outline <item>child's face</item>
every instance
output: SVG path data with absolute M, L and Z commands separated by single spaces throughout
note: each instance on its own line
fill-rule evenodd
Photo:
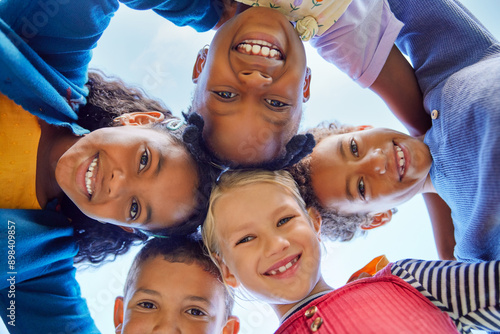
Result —
M 256 297 L 271 304 L 291 304 L 304 298 L 313 290 L 320 277 L 320 249 L 318 235 L 320 222 L 316 221 L 313 227 L 292 195 L 282 186 L 261 182 L 229 191 L 220 197 L 215 204 L 214 211 L 217 223 L 215 230 L 220 245 L 223 273 L 226 283 L 236 286 L 239 282 Z
M 194 74 L 193 78 L 197 84 L 193 102 L 194 110 L 202 115 L 205 121 L 203 136 L 212 150 L 222 158 L 241 164 L 249 164 L 267 161 L 278 155 L 286 144 L 297 131 L 301 117 L 306 68 L 305 48 L 287 18 L 277 11 L 267 8 L 254 7 L 247 10 L 228 21 L 218 30 L 209 48 L 208 55 L 201 74 Z M 246 51 L 245 47 L 249 48 L 253 47 L 256 51 Z M 262 54 L 262 49 L 267 50 L 268 56 Z
M 393 130 L 380 128 L 371 129 L 338 135 L 332 135 L 324 139 L 317 144 L 311 156 L 311 179 L 314 192 L 323 207 L 336 209 L 343 213 L 351 214 L 356 213 L 365 214 L 381 212 L 392 208 L 408 200 L 421 191 L 424 184 L 427 180 L 432 161 L 428 147 L 421 140 Z
M 126 296 L 117 298 L 115 302 L 115 320 L 116 333 L 130 334 L 165 333 L 222 333 L 226 323 L 226 319 L 224 287 L 222 283 L 196 263 L 189 264 L 164 260 L 163 256 L 158 256 L 144 262 L 140 267 L 130 285 Z
M 195 205 L 195 196 L 198 179 L 195 163 L 183 147 L 175 143 L 167 133 L 141 126 L 122 126 L 111 128 L 105 128 L 94 131 L 77 141 L 58 161 L 56 169 L 56 177 L 58 184 L 83 213 L 94 219 L 119 225 L 149 229 L 156 229 L 174 225 L 189 217 Z

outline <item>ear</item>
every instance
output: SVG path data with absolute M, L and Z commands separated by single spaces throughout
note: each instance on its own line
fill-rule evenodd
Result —
M 134 228 L 122 226 L 118 225 L 119 227 L 125 231 L 130 233 L 134 233 Z
M 222 276 L 224 283 L 234 288 L 237 288 L 240 284 L 236 277 L 232 274 L 230 270 L 224 262 L 220 257 L 219 255 L 215 255 L 215 257 L 217 261 L 222 272 Z
M 201 74 L 205 64 L 209 48 L 206 45 L 204 48 L 200 49 L 197 55 L 196 61 L 194 65 L 192 77 L 192 81 L 196 84 L 198 80 L 199 75 Z
M 322 222 L 322 219 L 320 214 L 317 209 L 313 208 L 314 207 L 309 207 L 307 210 L 308 213 L 313 223 L 313 226 L 319 237 L 320 234 Z
M 304 103 L 308 101 L 310 97 L 310 91 L 311 73 L 311 69 L 308 67 L 307 66 L 303 89 L 303 101 Z
M 355 130 L 358 131 L 366 130 L 371 129 L 374 127 L 370 125 L 363 125 L 355 127 Z
M 124 306 L 123 297 L 119 296 L 115 298 L 114 311 L 114 318 L 115 334 L 117 334 L 121 333 L 122 328 L 123 324 L 123 318 Z
M 162 122 L 165 118 L 164 114 L 160 112 L 133 112 L 131 113 L 127 113 L 119 116 L 114 119 L 115 122 L 120 122 L 121 125 L 135 125 L 133 126 Z
M 383 212 L 372 215 L 371 215 L 367 218 L 372 221 L 370 223 L 368 226 L 361 226 L 362 231 L 363 230 L 370 230 L 384 225 L 391 221 L 393 213 L 392 210 L 388 210 Z
M 223 329 L 222 334 L 238 334 L 240 327 L 240 322 L 238 317 L 231 315 L 228 319 Z

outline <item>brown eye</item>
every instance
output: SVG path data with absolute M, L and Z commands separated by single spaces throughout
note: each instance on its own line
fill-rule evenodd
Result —
M 135 199 L 133 199 L 130 208 L 130 216 L 131 220 L 135 220 L 139 215 L 139 209 L 140 209 L 139 205 Z
M 145 150 L 141 156 L 140 159 L 139 167 L 139 171 L 141 171 L 148 165 L 149 159 L 149 154 L 147 150 Z
M 267 103 L 271 106 L 276 108 L 280 108 L 288 106 L 289 105 L 278 100 L 269 99 L 265 99 L 266 103 Z
M 195 308 L 192 308 L 186 311 L 189 314 L 197 317 L 206 316 L 207 314 L 199 309 Z
M 222 98 L 225 99 L 230 99 L 236 97 L 236 94 L 231 92 L 225 91 L 217 91 L 219 92 L 214 92 Z
M 138 303 L 139 306 L 146 309 L 155 309 L 157 308 L 153 303 L 149 302 L 142 302 Z
M 289 222 L 293 217 L 285 217 L 287 218 L 280 219 L 277 224 L 277 227 L 279 227 Z
M 358 191 L 363 200 L 365 199 L 365 184 L 363 178 L 361 178 L 358 184 Z
M 353 138 L 350 143 L 350 148 L 351 152 L 355 157 L 359 157 L 358 147 L 356 142 Z

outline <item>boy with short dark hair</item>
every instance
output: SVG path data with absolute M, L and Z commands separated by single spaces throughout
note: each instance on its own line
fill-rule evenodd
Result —
M 220 275 L 215 265 L 206 254 L 200 239 L 195 236 L 170 238 L 156 238 L 149 241 L 136 256 L 128 274 L 124 290 L 124 296 L 116 297 L 114 315 L 115 333 L 147 333 L 173 327 L 181 329 L 183 333 L 207 333 L 236 334 L 239 330 L 239 319 L 231 315 L 233 300 L 222 282 Z

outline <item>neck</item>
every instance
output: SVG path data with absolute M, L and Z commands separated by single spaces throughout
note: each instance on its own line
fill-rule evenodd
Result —
M 433 185 L 430 177 L 430 173 L 428 173 L 426 178 L 419 193 L 437 193 Z M 425 137 L 425 135 L 422 135 L 417 137 L 416 138 L 423 142 Z M 432 161 L 430 150 L 429 149 L 429 153 L 428 153 L 431 160 Z
M 430 176 L 430 174 L 428 174 L 424 183 L 422 187 L 422 189 L 421 193 L 437 193 L 437 192 L 432 183 Z
M 320 277 L 314 288 L 310 291 L 308 295 L 306 296 L 301 300 L 297 302 L 289 304 L 271 304 L 271 306 L 275 312 L 278 317 L 278 318 L 282 318 L 286 313 L 296 305 L 302 302 L 302 301 L 310 296 L 314 295 L 321 292 L 333 290 L 333 288 L 328 285 L 324 280 L 322 276 L 320 276 Z
M 59 159 L 71 146 L 79 140 L 79 137 L 73 134 L 69 129 L 57 127 L 40 120 L 41 134 L 38 150 L 37 157 L 36 192 L 39 203 L 42 208 L 50 201 L 62 195 L 62 191 L 56 180 L 55 173 L 56 166 Z

